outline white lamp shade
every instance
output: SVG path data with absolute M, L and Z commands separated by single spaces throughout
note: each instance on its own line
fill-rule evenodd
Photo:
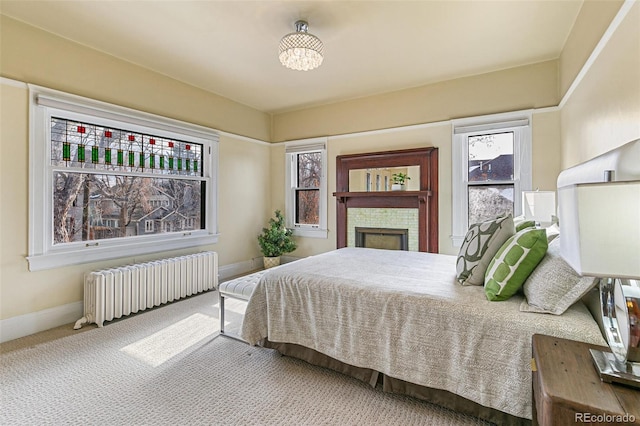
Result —
M 555 191 L 523 191 L 522 196 L 522 206 L 525 219 L 541 223 L 548 223 L 552 222 L 552 218 L 556 213 L 556 206 Z
M 640 278 L 640 181 L 623 181 L 569 185 L 559 189 L 559 215 L 561 231 L 560 243 L 562 256 L 573 269 L 581 275 L 609 278 L 627 278 L 636 279 Z

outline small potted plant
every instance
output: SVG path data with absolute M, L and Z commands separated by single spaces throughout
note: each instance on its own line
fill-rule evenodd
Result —
M 293 231 L 285 227 L 285 220 L 280 210 L 275 210 L 275 218 L 269 218 L 269 226 L 262 229 L 262 233 L 258 235 L 258 241 L 263 256 L 264 265 L 265 269 L 280 265 L 280 255 L 291 252 L 295 250 L 297 246 L 292 236 Z
M 399 172 L 400 173 L 396 173 L 392 174 L 392 191 L 398 191 L 405 190 L 405 183 L 406 181 L 411 179 L 407 174 Z

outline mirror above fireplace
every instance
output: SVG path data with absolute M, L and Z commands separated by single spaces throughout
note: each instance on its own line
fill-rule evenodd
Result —
M 412 166 L 374 168 L 353 169 L 349 170 L 349 192 L 392 191 L 393 175 L 401 173 L 408 176 L 405 186 L 402 190 L 415 191 L 420 190 L 420 167 L 416 165 Z

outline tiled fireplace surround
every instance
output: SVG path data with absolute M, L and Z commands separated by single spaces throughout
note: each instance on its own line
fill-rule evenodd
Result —
M 408 229 L 408 251 L 419 251 L 418 230 L 418 208 L 349 208 L 347 211 L 347 247 L 356 247 L 355 238 L 355 227 Z

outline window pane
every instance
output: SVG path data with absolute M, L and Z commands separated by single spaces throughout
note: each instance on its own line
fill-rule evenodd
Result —
M 299 189 L 296 192 L 296 224 L 304 224 L 319 225 L 319 195 L 320 191 L 316 189 L 311 190 Z
M 54 244 L 105 239 L 201 229 L 204 182 L 199 181 L 158 178 L 65 172 L 55 172 L 53 193 Z
M 506 213 L 513 213 L 514 207 L 514 189 L 513 185 L 485 185 L 481 186 L 468 186 L 469 212 L 469 225 L 491 219 Z
M 513 132 L 473 136 L 468 137 L 468 150 L 469 154 L 468 163 L 468 181 L 488 181 L 492 180 L 507 181 L 513 180 L 514 168 L 513 151 L 514 153 L 514 139 Z
M 297 155 L 298 173 L 297 172 L 298 182 L 297 187 L 302 188 L 317 188 L 320 186 L 320 182 L 322 166 L 322 157 L 321 152 L 312 152 L 308 153 L 302 153 Z
M 104 127 L 88 123 L 53 117 L 51 121 L 51 160 L 53 166 L 116 171 L 128 173 L 147 173 L 192 176 L 202 176 L 202 160 L 203 146 L 199 144 L 154 136 L 120 129 Z

